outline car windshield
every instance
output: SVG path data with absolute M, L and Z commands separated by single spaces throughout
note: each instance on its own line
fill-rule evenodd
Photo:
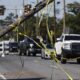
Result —
M 28 42 L 30 43 L 34 43 L 32 39 L 31 41 L 29 38 Z
M 19 44 L 17 43 L 10 43 L 10 46 L 17 46 Z
M 80 36 L 65 36 L 65 40 L 80 40 Z
M 52 49 L 53 48 L 52 45 L 48 44 L 46 47 L 49 49 Z

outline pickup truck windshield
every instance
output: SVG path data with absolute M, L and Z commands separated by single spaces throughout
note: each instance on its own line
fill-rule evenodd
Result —
M 65 40 L 80 40 L 80 36 L 65 36 Z

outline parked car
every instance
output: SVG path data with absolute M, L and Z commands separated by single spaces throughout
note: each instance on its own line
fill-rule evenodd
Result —
M 40 44 L 40 40 L 36 38 L 31 38 L 31 39 L 26 37 L 25 39 L 19 42 L 19 55 L 25 54 L 24 55 L 28 55 L 29 56 L 33 55 L 33 56 L 36 56 L 36 54 L 38 54 L 39 53 L 40 54 L 41 53 L 41 48 L 36 43 L 38 43 L 39 45 L 42 45 Z M 37 42 L 35 43 L 35 42 Z
M 9 52 L 18 52 L 18 42 L 10 42 L 9 45 Z
M 44 59 L 51 59 L 52 56 L 50 56 L 54 54 L 54 49 L 51 44 L 47 44 L 46 47 L 48 49 L 44 49 L 43 47 L 41 54 L 41 58 Z
M 62 36 L 57 40 L 59 41 L 55 43 L 55 47 L 57 55 L 58 56 L 56 57 L 61 56 L 61 63 L 66 63 L 67 59 L 71 59 L 69 58 L 73 59 L 71 58 L 76 58 L 78 63 L 80 63 L 80 58 L 77 57 L 80 57 L 80 35 L 78 34 L 62 34 Z M 58 45 L 59 45 L 59 46 L 58 47 Z
M 33 56 L 36 56 L 36 54 L 41 53 L 41 48 L 34 41 L 36 41 L 40 45 L 40 40 L 36 38 L 32 40 L 28 39 L 27 53 L 29 57 L 32 54 Z M 33 40 L 35 40 L 33 41 Z

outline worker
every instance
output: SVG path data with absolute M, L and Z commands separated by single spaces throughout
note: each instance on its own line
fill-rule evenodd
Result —
M 24 41 L 20 41 L 19 46 L 19 55 L 26 55 L 27 49 L 27 43 L 23 40 Z

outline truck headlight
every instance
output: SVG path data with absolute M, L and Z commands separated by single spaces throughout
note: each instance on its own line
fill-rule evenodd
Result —
M 45 55 L 46 54 L 49 52 L 45 51 Z
M 63 48 L 66 49 L 70 50 L 71 48 L 69 43 L 65 43 L 64 45 L 63 43 Z
M 33 46 L 33 44 L 30 44 L 31 49 Z

